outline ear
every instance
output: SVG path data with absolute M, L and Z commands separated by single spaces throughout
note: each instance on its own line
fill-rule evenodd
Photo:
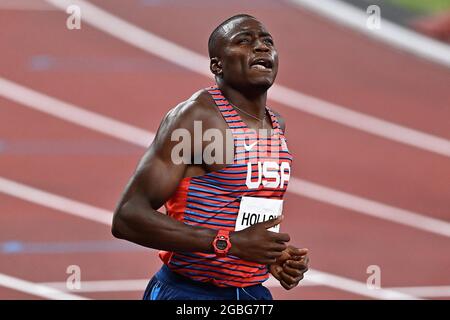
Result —
M 217 76 L 223 75 L 222 74 L 223 72 L 222 65 L 221 61 L 216 57 L 210 59 L 210 69 L 213 74 Z

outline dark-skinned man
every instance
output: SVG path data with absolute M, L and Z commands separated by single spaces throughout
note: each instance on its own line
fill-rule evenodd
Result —
M 114 213 L 112 232 L 114 236 L 151 248 L 159 249 L 163 267 L 150 281 L 144 294 L 144 299 L 153 300 L 185 299 L 270 300 L 273 296 L 262 284 L 271 274 L 288 290 L 298 285 L 309 265 L 308 250 L 288 245 L 290 236 L 277 230 L 284 217 L 281 213 L 283 196 L 289 183 L 291 158 L 284 135 L 285 125 L 281 116 L 266 107 L 267 91 L 274 82 L 278 69 L 278 55 L 271 36 L 264 26 L 254 17 L 242 14 L 231 17 L 219 25 L 211 34 L 208 45 L 211 71 L 215 75 L 216 85 L 200 91 L 167 113 L 158 130 L 155 139 L 140 161 L 134 174 L 127 185 Z M 205 157 L 212 140 L 216 150 Z M 157 211 L 164 204 L 167 215 Z M 180 139 L 187 143 L 180 149 Z M 206 132 L 214 133 L 205 140 Z

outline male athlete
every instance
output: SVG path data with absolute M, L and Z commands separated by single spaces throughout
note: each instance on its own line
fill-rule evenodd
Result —
M 283 119 L 266 106 L 267 92 L 274 82 L 278 68 L 278 55 L 271 36 L 263 25 L 254 17 L 241 14 L 230 18 L 218 26 L 211 34 L 208 45 L 211 71 L 215 75 L 216 85 L 197 92 L 189 99 L 168 112 L 158 129 L 155 139 L 139 163 L 120 200 L 114 214 L 112 233 L 116 237 L 159 250 L 163 266 L 151 280 L 144 294 L 144 299 L 152 300 L 185 299 L 272 300 L 271 292 L 261 284 L 272 274 L 286 290 L 296 287 L 308 268 L 307 249 L 299 249 L 287 244 L 291 239 L 287 233 L 273 232 L 282 221 L 281 204 L 289 180 L 292 157 L 287 147 L 284 135 L 285 127 Z M 214 162 L 204 158 L 212 139 L 204 139 L 197 143 L 199 124 L 203 133 L 210 129 L 224 137 L 224 144 L 213 153 Z M 175 132 L 195 137 L 182 152 L 178 152 L 180 141 L 172 136 Z M 164 204 L 167 215 L 157 211 Z M 259 135 L 260 129 L 270 131 L 265 135 Z M 231 140 L 231 158 L 228 150 Z

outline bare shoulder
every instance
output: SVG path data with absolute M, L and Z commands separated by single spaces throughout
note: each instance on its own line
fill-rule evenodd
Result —
M 194 121 L 200 121 L 204 124 L 211 122 L 211 119 L 218 115 L 218 111 L 215 107 L 214 102 L 207 90 L 203 89 L 193 94 L 190 98 L 182 102 L 172 109 L 168 111 L 163 122 L 172 123 L 171 128 L 179 127 L 188 129 L 193 128 Z
M 284 134 L 285 132 L 286 126 L 285 121 L 281 114 L 275 110 L 271 108 L 272 112 L 274 113 L 277 118 L 281 128 L 283 132 Z
M 183 129 L 188 130 L 192 135 L 194 132 L 194 128 L 197 121 L 201 123 L 202 130 L 206 130 L 210 128 L 221 128 L 223 125 L 220 113 L 215 105 L 214 101 L 208 92 L 203 89 L 195 93 L 188 99 L 180 103 L 176 106 L 168 111 L 162 120 L 153 143 L 154 148 L 164 150 L 172 144 L 170 143 L 172 134 L 178 129 Z

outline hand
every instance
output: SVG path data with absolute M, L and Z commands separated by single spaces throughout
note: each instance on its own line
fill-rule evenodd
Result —
M 297 286 L 304 276 L 304 273 L 308 271 L 309 260 L 308 253 L 308 249 L 299 249 L 293 246 L 289 245 L 275 263 L 270 265 L 269 269 L 271 273 L 280 283 L 287 291 Z
M 244 260 L 250 261 L 262 264 L 270 264 L 275 263 L 277 259 L 281 257 L 282 253 L 287 247 L 285 243 L 290 241 L 289 235 L 285 233 L 280 233 L 272 232 L 267 230 L 281 223 L 283 216 L 282 215 L 274 219 L 255 224 L 243 230 L 230 233 L 230 239 L 231 245 L 230 254 L 238 257 Z

